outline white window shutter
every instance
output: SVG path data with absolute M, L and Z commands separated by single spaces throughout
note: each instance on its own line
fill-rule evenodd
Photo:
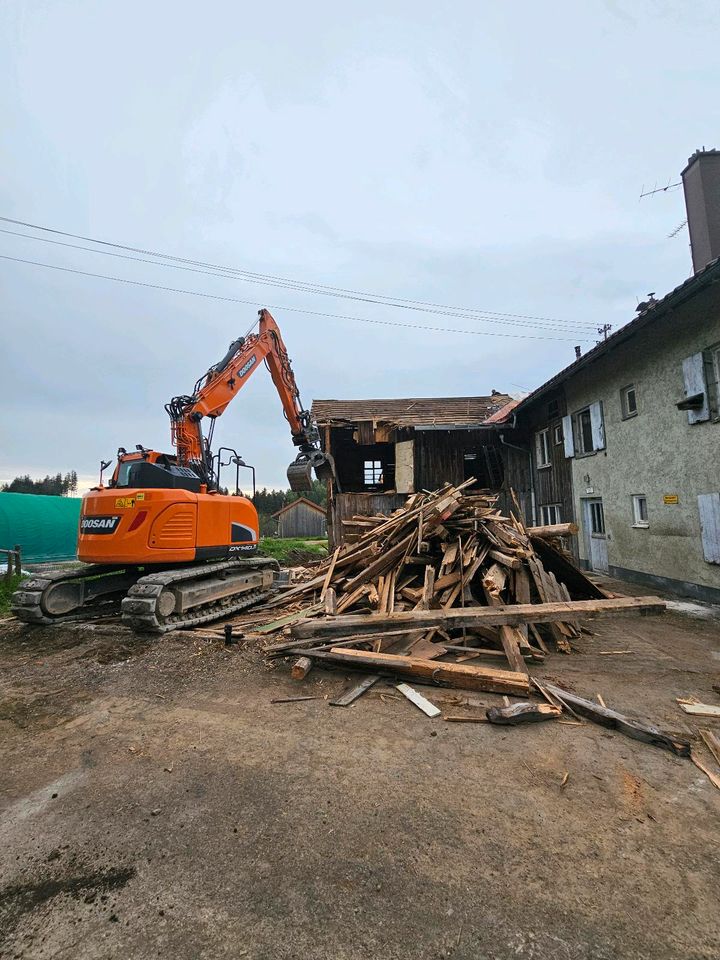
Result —
M 605 438 L 602 403 L 599 401 L 590 405 L 589 409 L 590 413 L 593 449 L 598 450 L 605 448 Z
M 698 496 L 698 502 L 704 559 L 711 563 L 720 564 L 720 493 L 711 493 Z
M 564 450 L 566 459 L 574 457 L 573 421 L 571 415 L 567 415 L 562 418 L 563 434 Z
M 703 406 L 698 409 L 687 410 L 688 422 L 692 424 L 709 420 L 710 416 L 705 370 L 705 359 L 702 351 L 683 360 L 683 372 L 685 393 L 686 397 L 703 394 Z

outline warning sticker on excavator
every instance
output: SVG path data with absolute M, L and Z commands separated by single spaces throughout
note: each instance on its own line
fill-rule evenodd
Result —
M 144 492 L 140 492 L 136 494 L 136 500 L 140 501 L 145 499 L 145 494 Z
M 115 508 L 130 508 L 134 507 L 135 503 L 135 498 L 131 497 L 120 497 L 115 500 Z

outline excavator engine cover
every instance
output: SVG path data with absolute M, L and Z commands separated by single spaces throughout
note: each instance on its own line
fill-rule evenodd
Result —
M 332 480 L 336 477 L 333 460 L 330 455 L 318 450 L 311 453 L 300 453 L 294 462 L 288 467 L 287 474 L 289 484 L 292 491 L 297 492 L 308 491 L 312 489 L 312 471 L 314 470 L 318 479 L 322 481 Z

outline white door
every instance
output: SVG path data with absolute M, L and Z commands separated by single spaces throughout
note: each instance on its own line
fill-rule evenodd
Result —
M 584 522 L 586 541 L 589 546 L 589 559 L 591 569 L 597 572 L 608 573 L 608 554 L 602 498 L 584 500 Z

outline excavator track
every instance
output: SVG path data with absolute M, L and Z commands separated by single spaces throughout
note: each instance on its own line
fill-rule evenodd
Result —
M 198 605 L 185 611 L 175 612 L 175 599 L 172 588 L 189 586 L 196 580 L 198 584 L 220 582 L 228 574 L 249 573 L 279 570 L 276 560 L 261 558 L 256 560 L 240 559 L 154 573 L 141 577 L 131 588 L 121 604 L 122 623 L 138 632 L 161 633 L 200 625 L 237 612 L 270 597 L 274 592 L 272 587 L 252 587 L 236 593 Z
M 23 582 L 11 598 L 11 612 L 22 622 L 39 625 L 48 625 L 97 619 L 119 614 L 121 598 L 132 583 L 140 577 L 140 571 L 120 566 L 95 565 L 89 564 L 69 570 L 47 571 Z

